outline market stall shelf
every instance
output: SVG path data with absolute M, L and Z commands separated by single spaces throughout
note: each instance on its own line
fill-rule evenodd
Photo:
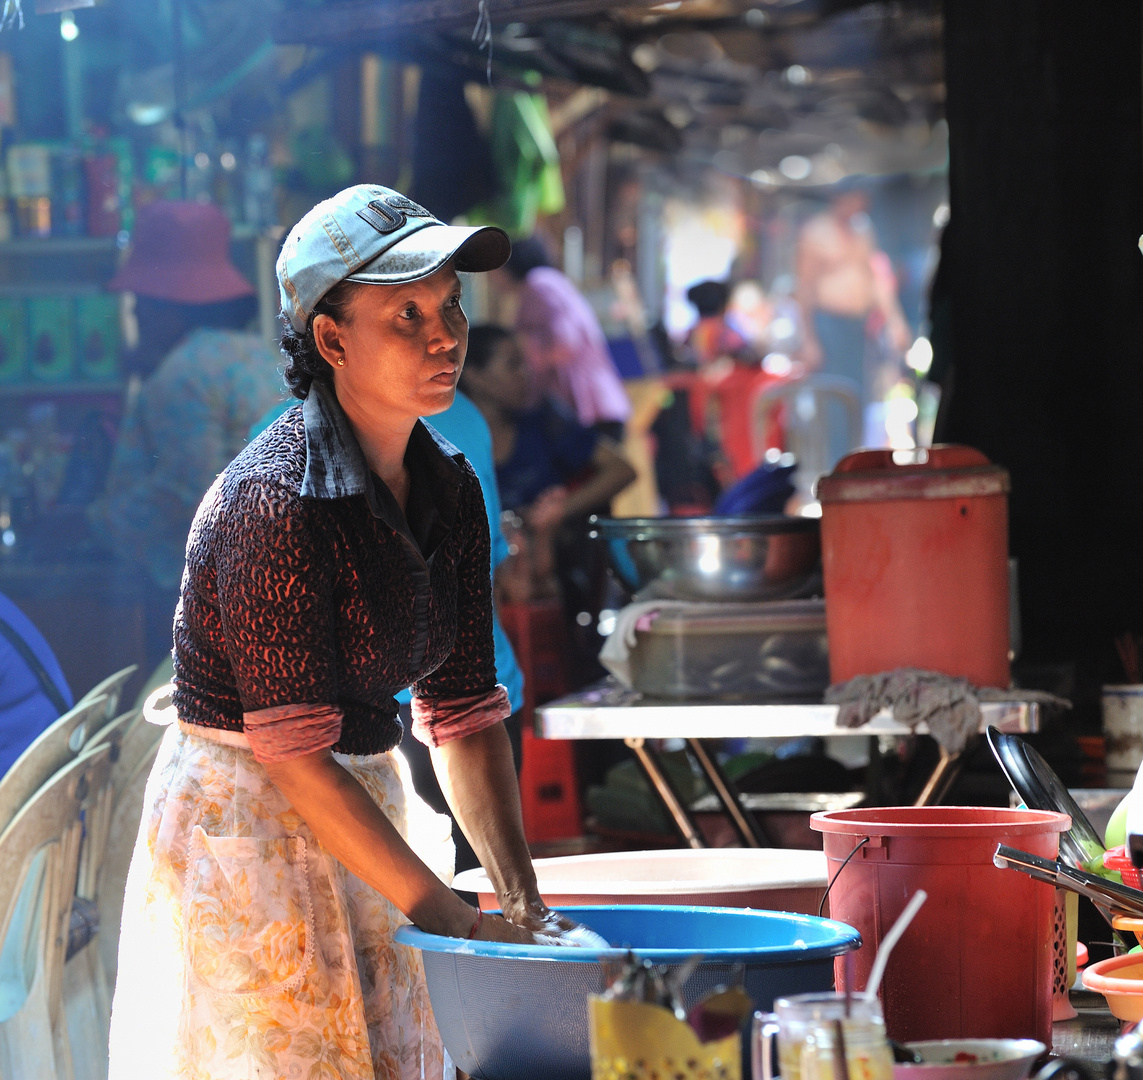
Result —
M 910 730 L 883 711 L 861 728 L 844 728 L 837 725 L 838 706 L 817 702 L 759 703 L 686 701 L 679 702 L 648 698 L 608 681 L 537 707 L 535 717 L 537 736 L 553 739 L 622 739 L 634 751 L 653 788 L 686 845 L 696 849 L 707 845 L 689 809 L 672 789 L 650 740 L 683 739 L 704 773 L 722 809 L 732 823 L 744 847 L 767 847 L 767 842 L 731 781 L 723 773 L 707 740 L 724 738 L 867 737 L 910 735 Z M 1029 733 L 1040 729 L 1040 704 L 1021 700 L 1014 694 L 1012 701 L 981 702 L 981 732 L 990 725 L 1011 733 Z M 956 758 L 943 754 L 918 802 L 936 803 L 956 769 Z

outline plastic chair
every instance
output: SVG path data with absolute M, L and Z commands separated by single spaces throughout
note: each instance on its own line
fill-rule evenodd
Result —
M 785 405 L 785 449 L 793 454 L 797 464 L 793 477 L 796 494 L 792 497 L 798 508 L 815 502 L 813 487 L 819 477 L 829 471 L 840 457 L 860 444 L 863 430 L 860 390 L 855 381 L 838 376 L 816 374 L 770 387 L 760 394 L 755 405 L 753 434 L 757 459 L 762 461 L 769 422 L 774 409 Z M 839 407 L 844 415 L 845 427 L 841 432 L 830 422 Z
M 140 715 L 122 734 L 118 759 L 111 770 L 114 799 L 99 876 L 97 898 L 100 927 L 97 944 L 108 987 L 114 986 L 117 969 L 118 945 L 126 880 L 141 818 L 147 781 L 161 741 L 167 729 L 148 722 Z
M 87 701 L 82 701 L 56 720 L 29 745 L 0 780 L 0 831 L 9 824 L 28 800 L 57 772 L 76 757 L 83 749 L 90 734 L 103 724 L 106 699 L 101 696 Z
M 55 1077 L 73 1080 L 72 1058 L 62 1014 L 63 978 L 71 905 L 78 867 L 84 800 L 108 783 L 110 749 L 103 746 L 77 758 L 56 773 L 27 800 L 0 835 L 0 1075 L 7 1077 Z
M 99 875 L 106 846 L 111 817 L 119 794 L 128 777 L 120 766 L 126 735 L 142 717 L 138 709 L 123 714 L 91 736 L 86 745 L 85 752 L 93 751 L 97 747 L 106 745 L 109 749 L 109 781 L 98 798 L 85 806 L 84 843 L 77 882 L 76 896 L 93 901 L 97 898 Z
M 117 714 L 123 689 L 127 682 L 137 669 L 138 665 L 132 664 L 111 675 L 104 679 L 85 694 L 77 704 L 82 704 L 101 696 L 107 698 L 105 719 L 109 721 Z
M 100 929 L 97 919 L 101 873 L 112 816 L 114 792 L 115 751 L 114 732 L 105 729 L 105 738 L 86 749 L 80 758 L 99 758 L 99 764 L 90 771 L 83 803 L 83 835 L 78 859 L 75 889 L 76 902 L 90 917 L 94 932 L 71 943 L 64 967 L 63 1002 L 74 1080 L 105 1080 L 108 1066 L 107 1055 L 112 993 L 99 946 Z M 135 717 L 128 712 L 120 718 L 124 727 Z M 76 927 L 74 918 L 70 930 L 85 929 L 84 919 Z
M 141 709 L 133 709 L 121 714 L 89 737 L 87 747 L 108 743 L 112 748 L 111 758 L 112 766 L 112 791 L 110 802 L 112 806 L 118 799 L 123 787 L 138 761 L 141 740 L 149 745 L 153 738 L 154 725 L 146 724 Z M 151 730 L 139 731 L 140 726 Z

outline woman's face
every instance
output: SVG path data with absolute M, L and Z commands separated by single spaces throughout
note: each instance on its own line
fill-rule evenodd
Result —
M 337 398 L 349 414 L 400 422 L 441 412 L 451 406 L 467 349 L 468 323 L 461 306 L 461 282 L 450 263 L 430 276 L 410 283 L 395 285 L 361 285 L 350 303 L 348 322 L 336 323 L 328 316 L 319 315 L 314 321 L 315 338 L 322 356 L 331 366 Z

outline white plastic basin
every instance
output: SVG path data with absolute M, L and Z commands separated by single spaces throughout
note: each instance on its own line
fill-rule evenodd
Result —
M 746 907 L 816 915 L 827 884 L 827 866 L 823 851 L 784 849 L 686 849 L 603 853 L 533 860 L 541 895 L 551 907 L 612 903 L 621 904 L 656 904 Z M 457 874 L 453 888 L 477 894 L 482 909 L 498 907 L 490 881 L 481 868 Z

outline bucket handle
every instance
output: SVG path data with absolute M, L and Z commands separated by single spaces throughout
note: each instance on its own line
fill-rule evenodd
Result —
M 844 860 L 829 882 L 819 905 L 818 918 L 822 917 L 824 909 L 825 903 L 832 888 L 838 877 L 848 863 L 863 846 L 871 842 L 872 836 L 865 836 L 858 842 Z

